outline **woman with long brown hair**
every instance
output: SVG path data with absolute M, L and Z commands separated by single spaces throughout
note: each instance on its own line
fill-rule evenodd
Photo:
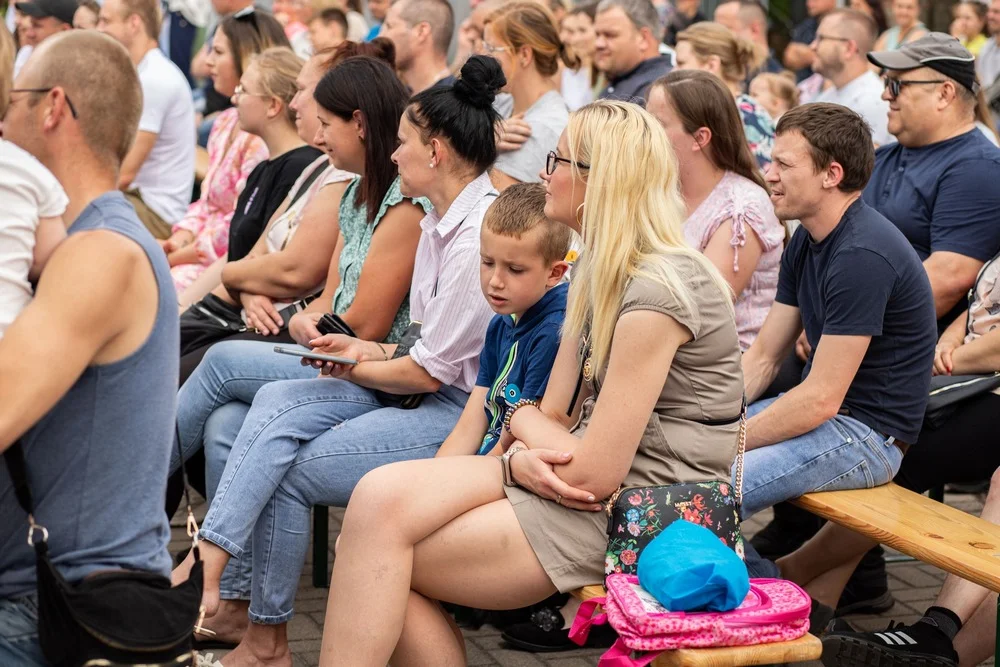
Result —
M 741 347 L 744 351 L 752 344 L 774 300 L 785 230 L 774 214 L 767 186 L 759 171 L 745 139 L 740 117 L 731 94 L 717 77 L 703 71 L 675 71 L 655 82 L 651 88 L 647 108 L 660 122 L 669 137 L 679 164 L 680 188 L 687 216 L 683 226 L 684 235 L 689 244 L 703 252 L 721 272 L 736 296 L 735 311 Z

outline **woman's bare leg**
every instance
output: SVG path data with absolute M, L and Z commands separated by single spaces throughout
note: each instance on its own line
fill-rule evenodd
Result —
M 428 663 L 421 661 L 421 656 L 435 655 L 434 664 L 438 667 L 463 667 L 466 663 L 466 655 L 464 641 L 461 631 L 450 615 L 443 610 L 438 602 L 411 591 L 409 597 L 402 633 L 390 661 L 391 667 L 424 667 Z
M 451 457 L 391 464 L 371 472 L 357 485 L 346 513 L 332 579 L 321 659 L 321 665 L 386 665 L 401 638 L 412 589 L 431 599 L 440 599 L 483 608 L 516 608 L 543 599 L 555 590 L 530 547 L 503 492 L 499 461 L 493 457 Z M 457 647 L 457 638 L 450 629 L 439 626 L 440 641 Z M 439 643 L 433 657 L 413 657 L 431 665 L 441 653 L 454 654 Z

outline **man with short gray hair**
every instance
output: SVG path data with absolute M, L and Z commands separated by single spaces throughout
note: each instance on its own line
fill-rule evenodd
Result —
M 447 55 L 454 29 L 454 16 L 452 8 L 447 0 L 398 0 L 390 6 L 379 34 L 393 42 L 396 52 L 396 64 L 400 78 L 414 95 L 438 83 L 451 84 L 455 81 L 448 67 Z
M 670 72 L 672 68 L 670 56 L 659 53 L 661 29 L 657 10 L 649 0 L 601 0 L 595 17 L 596 47 L 594 65 L 608 77 L 609 85 L 598 95 L 602 99 L 622 100 L 645 106 L 645 98 L 650 86 L 654 81 Z

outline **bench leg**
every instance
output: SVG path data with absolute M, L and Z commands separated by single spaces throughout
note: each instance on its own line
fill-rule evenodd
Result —
M 329 578 L 327 565 L 328 559 L 328 533 L 329 529 L 328 510 L 327 506 L 313 506 L 313 585 L 317 588 L 325 588 L 329 586 Z

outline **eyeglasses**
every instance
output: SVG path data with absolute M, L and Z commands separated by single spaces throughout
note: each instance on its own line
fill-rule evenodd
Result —
M 580 169 L 585 169 L 589 170 L 590 165 L 578 162 L 575 162 L 569 159 L 558 156 L 555 151 L 551 151 L 547 154 L 546 169 L 546 174 L 551 176 L 553 174 L 558 162 L 574 165 Z
M 947 82 L 943 79 L 935 80 L 902 80 L 890 77 L 884 77 L 884 89 L 888 91 L 891 98 L 896 99 L 904 86 L 913 85 L 938 84 Z
M 491 54 L 503 52 L 509 50 L 509 47 L 505 46 L 495 46 L 490 44 L 483 39 L 480 43 L 480 52 L 485 55 L 486 54 Z
M 245 90 L 242 84 L 236 85 L 236 87 L 232 96 L 233 98 L 238 99 L 244 95 L 253 97 L 257 97 L 266 98 L 271 96 L 261 93 L 251 93 Z
M 818 44 L 825 40 L 831 41 L 846 42 L 854 41 L 849 38 L 844 38 L 827 35 L 821 33 L 817 33 L 814 41 Z
M 46 88 L 37 88 L 13 89 L 9 92 L 14 93 L 47 94 L 56 88 L 54 87 L 48 87 Z M 67 94 L 64 91 L 63 95 L 74 119 L 78 119 L 79 117 L 74 105 Z

